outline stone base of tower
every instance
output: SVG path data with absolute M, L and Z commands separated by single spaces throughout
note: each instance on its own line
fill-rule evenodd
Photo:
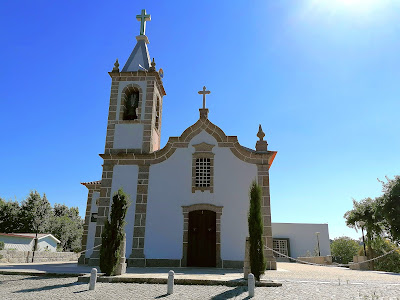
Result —
M 276 259 L 274 256 L 270 257 L 272 256 L 268 256 L 266 257 L 265 258 L 267 263 L 266 266 L 266 270 L 277 270 L 277 266 Z
M 80 257 L 78 259 L 78 264 L 81 265 L 87 265 L 88 263 L 88 261 L 89 259 L 85 257 L 85 253 L 82 253 Z
M 88 262 L 88 265 L 91 266 L 99 266 L 100 264 L 100 258 L 90 258 Z
M 133 258 L 131 257 L 127 259 L 128 268 L 129 267 L 146 267 L 146 259 L 144 258 Z

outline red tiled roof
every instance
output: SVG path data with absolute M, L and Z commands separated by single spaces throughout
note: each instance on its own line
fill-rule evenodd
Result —
M 36 234 L 34 233 L 0 233 L 0 236 L 11 236 L 15 237 L 28 238 L 32 239 L 36 237 Z M 61 242 L 57 239 L 52 235 L 48 233 L 44 234 L 40 234 L 39 232 L 38 237 L 38 239 L 40 239 L 50 235 L 51 236 L 58 242 Z
M 101 180 L 97 181 L 87 182 L 85 182 L 80 183 L 85 186 L 87 185 L 91 185 L 95 184 L 93 185 L 101 184 Z

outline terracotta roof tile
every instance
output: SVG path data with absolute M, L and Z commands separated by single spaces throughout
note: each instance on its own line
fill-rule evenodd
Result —
M 97 181 L 87 182 L 82 182 L 81 184 L 85 186 L 88 185 L 94 185 L 101 184 L 101 180 Z

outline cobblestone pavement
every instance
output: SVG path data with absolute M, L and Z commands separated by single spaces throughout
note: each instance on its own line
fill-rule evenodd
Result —
M 0 299 L 40 299 L 120 299 L 195 299 L 248 299 L 247 287 L 203 286 L 175 285 L 173 295 L 166 295 L 167 285 L 119 283 L 97 283 L 95 291 L 88 291 L 88 283 L 78 283 L 76 278 L 60 278 L 20 275 L 0 275 Z M 284 282 L 283 286 L 271 288 L 257 287 L 255 291 L 256 295 L 255 299 L 400 299 L 400 285 L 383 282 L 358 284 L 337 283 L 299 282 Z
M 394 273 L 374 271 L 364 271 L 352 270 L 342 267 L 334 267 L 318 266 L 294 263 L 286 263 L 280 262 L 277 264 L 278 270 L 265 271 L 264 279 L 267 279 L 280 282 L 290 281 L 299 282 L 309 281 L 312 282 L 318 282 L 343 283 L 347 283 L 348 280 L 351 284 L 366 283 L 370 284 L 374 283 L 399 284 L 399 298 L 400 296 L 400 274 Z

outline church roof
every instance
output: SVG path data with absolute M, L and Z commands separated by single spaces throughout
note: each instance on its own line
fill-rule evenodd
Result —
M 149 70 L 150 66 L 150 57 L 147 45 L 149 42 L 147 36 L 143 35 L 140 35 L 136 37 L 137 41 L 137 43 L 127 61 L 124 66 L 122 70 L 122 72 L 132 72 L 139 71 L 145 69 L 145 70 Z

